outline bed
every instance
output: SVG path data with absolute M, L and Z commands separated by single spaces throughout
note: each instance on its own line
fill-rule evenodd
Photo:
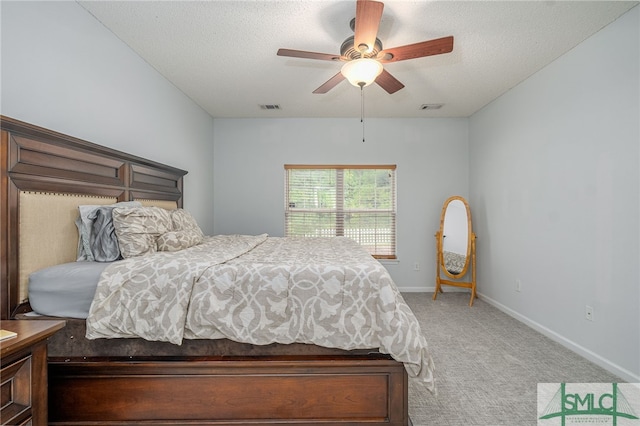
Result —
M 170 324 L 186 322 L 188 328 L 161 327 L 146 335 L 151 327 L 139 327 L 145 321 L 131 321 L 128 327 L 121 327 L 126 317 L 141 308 L 134 302 L 124 312 L 94 321 L 69 317 L 65 328 L 49 340 L 49 424 L 97 424 L 379 424 L 408 425 L 408 372 L 432 385 L 432 362 L 421 336 L 415 318 L 400 305 L 399 311 L 408 328 L 394 335 L 393 313 L 388 324 L 361 322 L 357 313 L 347 311 L 356 305 L 370 309 L 375 300 L 346 300 L 344 294 L 361 295 L 356 284 L 352 292 L 340 292 L 340 303 L 345 304 L 350 326 L 358 330 L 388 328 L 390 333 L 378 342 L 365 332 L 341 336 L 349 342 L 337 345 L 328 335 L 326 322 L 308 320 L 303 307 L 305 300 L 317 300 L 308 309 L 331 313 L 337 304 L 331 283 L 323 283 L 324 299 L 316 292 L 318 285 L 309 285 L 319 274 L 307 265 L 320 251 L 344 258 L 336 247 L 310 248 L 302 240 L 280 249 L 284 239 L 261 236 L 215 236 L 176 252 L 126 259 L 102 271 L 91 310 L 110 312 L 114 292 L 107 275 L 135 275 L 132 271 L 147 268 L 158 271 L 169 262 L 167 255 L 183 256 L 181 262 L 196 265 L 183 282 L 197 283 L 183 290 L 191 296 L 174 305 L 184 309 L 152 312 L 148 320 L 165 315 Z M 2 131 L 1 243 L 1 318 L 48 318 L 32 315 L 28 297 L 28 278 L 31 273 L 76 260 L 78 250 L 77 231 L 74 226 L 79 205 L 105 205 L 133 201 L 141 203 L 142 208 L 176 211 L 182 207 L 184 171 L 5 117 L 1 117 Z M 256 262 L 273 272 L 284 263 L 290 267 L 287 273 L 303 277 L 297 289 L 284 289 L 284 293 L 295 294 L 296 303 L 279 298 L 282 273 L 272 273 L 267 296 L 254 279 Z M 220 246 L 222 240 L 240 240 L 250 250 L 205 264 L 198 256 Z M 402 299 L 392 281 L 375 260 L 373 266 L 379 277 L 372 281 L 380 300 Z M 217 304 L 235 305 L 236 319 L 233 310 L 212 316 L 226 321 L 210 324 L 202 311 L 211 310 L 212 296 Z M 268 338 L 255 339 L 250 331 L 258 324 L 278 322 Z M 251 297 L 238 296 L 239 284 L 257 289 Z M 418 348 L 418 359 L 403 358 L 407 345 Z M 216 277 L 229 276 L 229 268 L 243 280 L 223 283 Z M 117 306 L 124 306 L 131 293 L 123 292 Z M 259 314 L 268 321 L 251 322 Z M 46 244 L 55 240 L 55 251 Z M 325 244 L 333 244 L 333 239 L 322 239 Z M 299 318 L 293 328 L 291 318 Z M 243 298 L 245 305 L 234 304 Z

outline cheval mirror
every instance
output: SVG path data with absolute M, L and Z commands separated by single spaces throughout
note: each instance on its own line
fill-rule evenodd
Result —
M 432 300 L 436 300 L 438 292 L 443 293 L 442 284 L 471 289 L 471 295 L 469 306 L 473 305 L 474 300 L 477 296 L 476 291 L 476 267 L 475 244 L 476 236 L 473 232 L 470 209 L 466 200 L 459 196 L 452 196 L 445 201 L 441 212 L 440 229 L 435 235 L 437 252 L 436 279 L 436 288 Z M 471 281 L 463 281 L 470 268 L 471 270 Z

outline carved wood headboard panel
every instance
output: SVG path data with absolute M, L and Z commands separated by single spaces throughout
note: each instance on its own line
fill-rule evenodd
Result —
M 107 197 L 118 201 L 139 200 L 152 200 L 182 207 L 183 197 L 183 177 L 186 171 L 138 157 L 6 117 L 0 116 L 1 137 L 0 160 L 0 257 L 2 263 L 0 269 L 0 319 L 6 319 L 12 316 L 22 301 L 20 284 L 25 278 L 20 276 L 20 194 L 24 192 L 72 194 L 93 197 Z

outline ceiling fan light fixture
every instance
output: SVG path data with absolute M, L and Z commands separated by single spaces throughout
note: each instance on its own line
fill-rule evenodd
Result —
M 362 58 L 360 59 L 356 59 L 348 62 L 342 67 L 341 72 L 344 77 L 353 85 L 357 87 L 364 87 L 373 83 L 383 70 L 383 67 L 381 63 L 374 59 L 368 58 Z

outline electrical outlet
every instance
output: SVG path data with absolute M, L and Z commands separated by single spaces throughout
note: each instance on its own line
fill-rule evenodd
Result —
M 420 266 L 418 262 L 415 262 L 414 265 L 414 271 L 418 271 L 420 270 Z
M 585 310 L 585 316 L 587 320 L 592 321 L 594 320 L 594 311 L 593 307 L 586 305 Z
M 522 283 L 520 279 L 516 279 L 515 284 L 515 289 L 517 292 L 521 292 L 522 290 Z

